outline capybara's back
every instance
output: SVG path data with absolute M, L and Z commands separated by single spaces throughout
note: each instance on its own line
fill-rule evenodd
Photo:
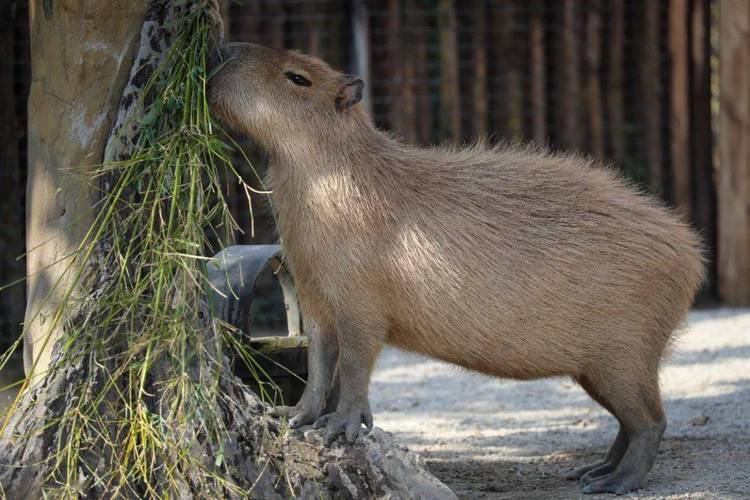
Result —
M 388 292 L 379 294 L 385 314 L 394 319 L 389 338 L 392 343 L 490 374 L 518 378 L 526 378 L 568 374 L 576 376 L 616 367 L 637 374 L 657 364 L 673 332 L 687 311 L 703 278 L 703 263 L 699 241 L 691 229 L 652 198 L 637 191 L 603 167 L 580 157 L 550 154 L 530 147 L 490 148 L 478 145 L 464 150 L 406 150 L 395 154 L 394 162 L 408 158 L 407 175 L 379 175 L 387 205 L 382 208 L 395 223 L 387 229 L 383 275 L 390 277 Z M 384 252 L 382 245 L 371 251 Z
M 527 147 L 420 148 L 409 146 L 376 129 L 359 105 L 363 81 L 336 72 L 318 59 L 250 44 L 233 44 L 220 49 L 225 64 L 211 82 L 212 110 L 231 126 L 256 139 L 269 152 L 269 179 L 285 256 L 293 276 L 310 334 L 308 387 L 297 406 L 278 410 L 289 415 L 292 427 L 318 420 L 330 440 L 342 432 L 353 441 L 363 424 L 373 424 L 367 397 L 370 373 L 383 344 L 389 343 L 492 375 L 524 379 L 568 374 L 619 420 L 620 430 L 605 461 L 572 472 L 585 492 L 626 492 L 640 487 L 655 458 L 665 425 L 658 384 L 658 367 L 667 344 L 688 309 L 701 282 L 704 268 L 699 240 L 692 230 L 664 207 L 591 160 Z M 322 416 L 326 403 L 335 405 L 335 412 Z

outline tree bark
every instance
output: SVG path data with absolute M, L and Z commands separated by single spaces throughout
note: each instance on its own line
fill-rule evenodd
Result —
M 96 192 L 85 179 L 93 163 L 125 159 L 133 152 L 144 87 L 168 50 L 175 33 L 175 9 L 167 1 L 157 0 L 150 4 L 110 3 L 84 13 L 74 9 L 51 10 L 47 1 L 34 6 L 32 22 L 35 32 L 33 55 L 34 81 L 47 85 L 37 89 L 30 102 L 34 139 L 32 153 L 40 170 L 30 181 L 30 193 L 37 197 L 54 192 L 55 185 L 67 188 L 58 204 L 67 212 L 56 217 L 74 213 L 88 222 Z M 217 495 L 202 479 L 203 468 L 219 467 L 226 481 L 260 498 L 364 498 L 456 498 L 450 490 L 424 470 L 416 456 L 395 445 L 388 435 L 378 428 L 355 443 L 325 447 L 317 431 L 291 432 L 265 412 L 267 408 L 242 382 L 232 376 L 225 355 L 222 369 L 211 378 L 219 381 L 221 397 L 212 401 L 226 431 L 219 450 L 206 441 L 190 441 L 191 450 L 200 458 L 196 470 L 147 471 L 178 486 L 178 491 L 156 492 L 181 498 L 205 498 Z M 0 489 L 12 499 L 39 498 L 45 493 L 54 495 L 55 481 L 65 476 L 67 470 L 49 470 L 50 459 L 72 439 L 56 424 L 73 409 L 83 387 L 107 397 L 107 359 L 92 359 L 86 346 L 67 346 L 78 354 L 64 357 L 62 330 L 53 333 L 47 346 L 34 346 L 35 357 L 39 349 L 49 350 L 45 372 L 32 387 L 20 395 L 21 403 L 5 422 L 0 440 Z M 119 449 L 117 444 L 104 447 L 102 441 L 119 443 L 127 437 L 96 428 L 103 434 L 86 443 L 79 462 L 61 465 L 76 469 L 75 496 L 98 498 L 113 496 L 135 499 L 148 495 L 135 478 L 128 478 L 128 485 L 115 493 L 103 478 L 111 477 L 106 464 L 117 460 L 101 450 Z M 97 308 L 97 291 L 109 281 L 105 240 L 99 243 L 92 262 L 86 263 L 86 269 L 95 279 L 83 307 Z M 81 228 L 57 223 L 51 229 L 66 242 L 68 252 L 81 240 Z M 163 409 L 171 403 L 159 387 L 158 360 L 148 390 Z M 99 187 L 102 194 L 111 191 L 115 179 L 105 174 Z M 195 377 L 192 371 L 206 369 L 195 355 L 195 366 L 188 366 L 185 377 Z M 66 175 L 65 166 L 82 165 L 80 176 Z M 117 349 L 119 332 L 102 332 L 108 334 L 106 341 Z M 195 428 L 187 437 L 205 433 L 202 422 L 194 422 Z M 44 221 L 35 221 L 37 238 L 44 236 Z M 56 101 L 73 102 L 68 116 Z M 114 29 L 110 20 L 121 15 L 122 27 Z M 82 61 L 80 70 L 71 72 L 72 61 Z M 237 494 L 227 488 L 224 497 L 235 498 Z M 48 214 L 36 208 L 31 218 Z M 101 410 L 106 421 L 107 401 L 103 401 Z M 77 156 L 85 146 L 90 155 Z
M 720 7 L 720 103 L 718 193 L 719 207 L 718 275 L 720 298 L 730 304 L 746 306 L 750 304 L 750 4 L 745 0 L 722 0 Z

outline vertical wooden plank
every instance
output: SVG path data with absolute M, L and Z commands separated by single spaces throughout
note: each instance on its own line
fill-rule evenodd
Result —
M 264 39 L 264 44 L 275 49 L 280 50 L 285 48 L 285 25 L 286 19 L 283 0 L 264 0 L 263 11 Z
M 431 26 L 430 21 L 433 12 L 424 1 L 415 0 L 416 9 L 414 19 L 415 27 L 414 36 L 415 58 L 414 62 L 415 76 L 414 89 L 416 104 L 416 132 L 418 140 L 425 143 L 431 143 L 433 132 L 433 119 L 434 115 L 432 101 L 432 89 L 430 85 L 430 68 L 429 64 L 430 58 L 428 53 L 429 35 Z
M 487 34 L 486 9 L 484 0 L 472 0 L 470 4 L 468 13 L 472 55 L 471 91 L 473 105 L 471 121 L 472 134 L 477 137 L 483 137 L 487 135 L 488 113 L 487 72 Z
M 607 117 L 607 133 L 610 156 L 616 165 L 623 165 L 626 158 L 626 144 L 624 112 L 624 81 L 625 47 L 625 0 L 610 0 L 610 15 L 606 69 L 607 77 L 606 113 Z
M 580 22 L 581 18 L 580 3 L 576 1 L 566 1 L 560 3 L 561 14 L 558 45 L 559 49 L 559 55 L 557 63 L 558 73 L 557 98 L 557 117 L 560 146 L 571 149 L 581 149 L 583 142 L 583 136 L 581 104 L 580 45 Z
M 527 33 L 519 25 L 518 15 L 519 5 L 515 2 L 494 2 L 489 4 L 490 34 L 491 88 L 489 92 L 492 103 L 491 110 L 492 128 L 501 135 L 509 139 L 520 140 L 524 132 L 524 122 L 523 83 L 521 70 L 524 56 L 522 52 L 523 46 L 520 42 L 521 35 Z
M 643 135 L 645 154 L 648 172 L 648 184 L 652 192 L 661 192 L 664 180 L 663 146 L 662 141 L 661 69 L 660 30 L 660 2 L 648 1 L 644 3 L 640 58 L 642 62 L 639 76 L 642 100 L 641 106 L 643 125 Z
M 604 158 L 604 131 L 601 82 L 600 77 L 601 48 L 602 44 L 601 32 L 602 26 L 602 0 L 589 0 L 586 12 L 586 78 L 585 87 L 588 129 L 589 149 L 596 157 Z
M 507 109 L 507 132 L 509 137 L 514 140 L 522 140 L 524 133 L 524 114 L 522 62 L 523 58 L 522 51 L 522 45 L 518 43 L 520 34 L 524 32 L 519 19 L 519 4 L 515 2 L 503 2 L 502 7 L 502 29 L 504 33 L 504 43 L 502 55 L 506 62 L 505 73 L 505 98 Z
M 440 136 L 459 143 L 461 137 L 460 93 L 459 84 L 457 38 L 457 27 L 454 0 L 439 0 L 438 9 L 438 20 L 440 55 L 441 83 L 440 96 Z
M 711 132 L 710 47 L 709 33 L 710 23 L 710 0 L 692 0 L 690 16 L 691 30 L 691 95 L 690 142 L 691 146 L 693 217 L 693 221 L 700 231 L 707 245 L 710 262 L 709 271 L 709 286 L 703 294 L 715 295 L 716 273 L 716 198 L 712 149 L 712 136 Z
M 402 136 L 406 127 L 401 102 L 404 91 L 404 62 L 402 49 L 400 41 L 401 33 L 400 0 L 387 0 L 384 12 L 385 17 L 384 28 L 385 45 L 384 72 L 383 77 L 386 83 L 388 112 L 390 128 Z
M 688 0 L 670 0 L 668 16 L 668 46 L 670 61 L 670 102 L 669 117 L 671 169 L 672 186 L 671 187 L 673 203 L 683 213 L 689 218 L 691 214 L 691 198 L 690 189 L 691 185 L 690 132 L 690 107 L 689 98 L 690 92 L 689 69 L 689 61 L 688 57 L 690 44 L 688 36 L 689 29 Z
M 351 18 L 353 38 L 352 66 L 355 72 L 365 84 L 363 94 L 362 105 L 369 115 L 373 117 L 372 100 L 372 81 L 370 77 L 370 70 L 371 66 L 370 55 L 370 47 L 369 16 L 365 0 L 354 0 Z
M 229 28 L 225 36 L 226 41 L 234 41 L 253 42 L 258 43 L 262 41 L 261 28 L 261 9 L 260 0 L 246 0 L 241 3 L 231 2 L 228 7 L 229 13 L 229 23 L 225 25 Z
M 720 4 L 720 97 L 718 189 L 718 282 L 720 298 L 730 304 L 750 306 L 750 3 L 746 0 L 722 0 Z
M 305 41 L 305 49 L 307 53 L 319 57 L 321 53 L 321 9 L 319 2 L 315 0 L 304 0 L 301 7 L 305 29 L 306 40 Z
M 401 71 L 402 85 L 402 92 L 400 105 L 402 118 L 402 135 L 405 141 L 412 143 L 417 142 L 417 124 L 416 120 L 417 110 L 415 85 L 416 77 L 415 61 L 417 56 L 415 47 L 416 7 L 414 0 L 403 0 L 403 19 L 399 41 L 400 49 L 403 55 L 403 63 Z
M 530 52 L 530 78 L 531 82 L 530 95 L 530 100 L 532 119 L 532 138 L 538 144 L 542 145 L 547 143 L 546 88 L 545 24 L 544 18 L 545 8 L 544 0 L 533 0 L 530 6 L 531 11 L 529 48 Z

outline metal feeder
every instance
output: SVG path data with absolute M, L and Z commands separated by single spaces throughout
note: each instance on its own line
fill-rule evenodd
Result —
M 208 277 L 210 284 L 209 301 L 213 315 L 240 330 L 248 341 L 251 348 L 260 354 L 254 358 L 261 367 L 281 389 L 285 404 L 293 404 L 299 399 L 305 384 L 301 380 L 307 379 L 307 339 L 302 333 L 302 320 L 293 283 L 281 257 L 282 251 L 280 245 L 238 245 L 226 248 L 215 255 L 208 263 Z M 251 309 L 258 277 L 270 266 L 283 292 L 287 322 L 287 334 L 276 336 L 253 336 Z M 233 359 L 233 372 L 251 386 L 255 386 L 255 379 L 241 360 Z

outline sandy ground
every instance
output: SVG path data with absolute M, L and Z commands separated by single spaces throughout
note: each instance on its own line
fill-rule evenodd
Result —
M 383 353 L 376 368 L 370 394 L 376 425 L 394 434 L 396 439 L 422 455 L 431 471 L 463 498 L 575 498 L 581 496 L 576 483 L 563 479 L 565 471 L 601 459 L 618 429 L 614 420 L 569 379 L 553 379 L 530 382 L 499 380 L 469 373 L 442 363 L 390 349 Z M 721 309 L 694 312 L 662 374 L 662 385 L 669 425 L 657 461 L 645 490 L 629 495 L 636 498 L 750 498 L 750 310 Z

